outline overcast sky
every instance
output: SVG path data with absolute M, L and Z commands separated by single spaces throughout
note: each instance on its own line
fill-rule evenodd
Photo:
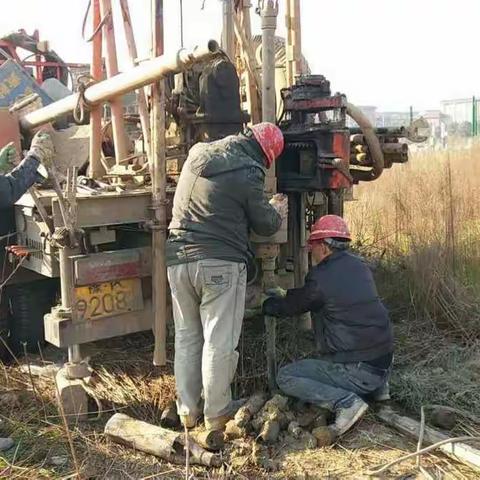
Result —
M 480 95 L 480 63 L 478 59 L 478 34 L 480 18 L 480 0 L 301 0 L 303 51 L 314 73 L 321 73 L 331 80 L 332 90 L 346 93 L 351 101 L 360 105 L 375 105 L 384 110 L 406 110 L 410 105 L 419 110 L 439 107 L 440 100 L 444 99 Z M 4 10 L 0 18 L 0 32 L 23 28 L 30 33 L 36 28 L 40 29 L 41 38 L 50 40 L 51 46 L 64 60 L 72 62 L 88 62 L 90 58 L 90 46 L 81 38 L 81 24 L 88 0 L 1 0 L 3 6 L 8 3 L 8 13 Z M 191 45 L 210 38 L 219 38 L 221 29 L 221 2 L 217 0 L 205 0 L 205 10 L 201 10 L 203 0 L 184 0 L 185 44 Z M 141 58 L 148 55 L 150 0 L 130 0 L 130 5 Z M 164 0 L 165 12 L 166 50 L 178 49 L 180 43 L 179 20 L 179 0 Z M 117 45 L 122 66 L 126 66 L 126 49 L 121 28 L 120 15 L 117 8 L 116 13 Z M 280 36 L 284 33 L 284 0 L 279 0 L 282 6 L 278 20 Z M 254 30 L 260 34 L 258 16 L 252 12 Z M 115 9 L 119 0 L 112 0 Z

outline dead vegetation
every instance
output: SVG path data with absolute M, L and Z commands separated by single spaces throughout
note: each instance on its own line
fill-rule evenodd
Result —
M 169 464 L 147 455 L 109 441 L 103 433 L 106 422 L 116 411 L 158 425 L 161 411 L 175 395 L 171 364 L 165 369 L 157 369 L 151 366 L 153 339 L 150 334 L 137 334 L 89 346 L 89 355 L 97 373 L 90 385 L 91 390 L 102 404 L 103 414 L 99 420 L 93 414 L 90 422 L 69 425 L 71 443 L 69 443 L 55 397 L 55 390 L 51 373 L 45 377 L 32 376 L 18 365 L 3 366 L 0 375 L 0 435 L 12 435 L 16 446 L 0 456 L 0 477 L 23 479 L 66 479 L 70 478 L 115 479 L 185 478 L 185 471 L 182 466 Z M 205 479 L 235 478 L 242 479 L 272 478 L 325 479 L 359 479 L 368 470 L 393 460 L 415 449 L 415 443 L 375 420 L 374 413 L 369 413 L 359 426 L 332 447 L 310 449 L 302 442 L 283 431 L 275 445 L 258 446 L 252 437 L 234 440 L 223 454 L 221 468 L 211 469 L 191 466 L 192 478 Z M 423 465 L 447 472 L 455 478 L 476 478 L 468 468 L 439 455 L 426 455 Z M 246 380 L 256 384 L 261 382 L 265 373 L 263 367 L 249 362 L 260 362 L 260 357 L 245 357 L 244 374 L 257 379 Z M 399 478 L 414 470 L 415 461 L 411 460 L 394 467 L 385 478 Z M 259 326 L 248 325 L 245 337 L 258 339 L 248 345 L 254 350 L 260 350 L 263 335 L 253 334 Z M 284 347 L 284 359 L 299 353 L 302 347 L 291 340 Z M 282 338 L 294 338 L 295 326 L 285 321 L 281 326 Z M 59 352 L 50 346 L 42 355 L 46 362 L 59 361 Z M 42 364 L 40 356 L 30 356 L 30 362 Z
M 477 303 L 480 273 L 480 223 L 477 219 L 480 205 L 480 166 L 476 163 L 480 148 L 470 150 L 416 154 L 409 164 L 387 171 L 382 179 L 355 191 L 358 201 L 347 204 L 347 216 L 358 239 L 356 247 L 379 265 L 376 273 L 381 293 L 391 310 L 396 329 L 397 347 L 392 385 L 394 398 L 413 415 L 418 414 L 422 405 L 441 404 L 461 410 L 453 434 L 479 435 L 480 404 L 478 384 L 480 380 L 480 310 Z M 125 413 L 137 419 L 158 425 L 162 411 L 175 396 L 171 361 L 164 370 L 151 366 L 153 343 L 151 334 L 138 334 L 88 346 L 88 354 L 96 373 L 89 388 L 102 407 L 102 417 L 83 424 L 70 424 L 68 436 L 56 400 L 52 376 L 41 377 L 15 364 L 0 367 L 0 436 L 12 436 L 16 446 L 0 455 L 0 478 L 59 479 L 75 478 L 118 479 L 185 478 L 185 468 L 159 461 L 155 458 L 112 443 L 103 434 L 105 422 L 116 412 Z M 289 478 L 354 479 L 365 478 L 365 472 L 415 450 L 415 443 L 378 422 L 372 412 L 335 446 L 309 449 L 284 431 L 276 444 L 259 449 L 251 437 L 234 440 L 223 456 L 223 466 L 216 469 L 190 468 L 195 478 Z M 239 346 L 241 355 L 234 389 L 236 397 L 243 397 L 266 386 L 265 340 L 262 321 L 246 323 Z M 300 333 L 291 320 L 281 320 L 278 331 L 279 361 L 285 363 L 310 354 L 314 347 L 308 334 Z M 423 458 L 422 465 L 449 478 L 478 478 L 478 474 L 434 451 Z M 406 478 L 415 471 L 415 459 L 393 467 L 384 478 Z M 27 359 L 42 364 L 60 361 L 63 354 L 51 347 L 40 355 Z M 170 338 L 169 356 L 172 360 L 172 347 Z
M 347 216 L 352 226 L 359 250 L 378 262 L 377 275 L 381 292 L 391 310 L 396 328 L 397 348 L 393 384 L 395 397 L 410 409 L 416 410 L 423 404 L 438 403 L 466 410 L 480 417 L 480 403 L 478 395 L 480 345 L 480 307 L 478 301 L 480 285 L 480 191 L 479 172 L 480 145 L 474 146 L 470 149 L 449 150 L 438 152 L 427 151 L 413 155 L 410 162 L 385 173 L 383 178 L 371 185 L 359 186 L 355 196 L 361 200 L 347 205 Z

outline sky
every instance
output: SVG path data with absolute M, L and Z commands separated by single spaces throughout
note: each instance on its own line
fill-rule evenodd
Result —
M 480 96 L 480 63 L 478 59 L 478 27 L 480 19 L 480 0 L 301 0 L 302 38 L 302 50 L 310 65 L 312 72 L 325 75 L 331 82 L 332 90 L 345 93 L 351 102 L 361 105 L 375 105 L 382 110 L 406 110 L 412 105 L 415 110 L 436 109 L 444 99 Z M 42 39 L 48 39 L 52 48 L 67 62 L 90 62 L 91 46 L 81 38 L 82 22 L 88 0 L 0 0 L 2 5 L 9 4 L 8 11 L 0 15 L 0 33 L 23 28 L 29 33 L 38 28 Z M 205 9 L 201 9 L 203 0 L 183 0 L 184 10 L 185 45 L 191 46 L 211 38 L 220 40 L 222 16 L 221 0 L 205 0 Z M 140 59 L 149 56 L 150 14 L 150 0 L 129 0 Z M 165 16 L 165 47 L 168 52 L 180 47 L 179 0 L 164 0 Z M 117 0 L 112 0 L 120 67 L 127 68 L 128 58 Z M 280 0 L 277 35 L 285 35 L 284 0 Z M 260 19 L 252 10 L 253 33 L 260 33 Z M 255 6 L 258 0 L 251 0 Z

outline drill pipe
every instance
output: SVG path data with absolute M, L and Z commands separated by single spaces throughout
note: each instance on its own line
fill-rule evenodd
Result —
M 182 49 L 174 54 L 160 56 L 144 62 L 140 65 L 125 72 L 93 85 L 85 89 L 84 96 L 86 103 L 93 106 L 154 82 L 168 74 L 181 72 L 193 64 L 206 59 L 219 51 L 218 43 L 214 40 L 210 40 L 206 44 L 190 49 Z M 20 118 L 21 128 L 29 130 L 50 122 L 61 116 L 74 110 L 78 100 L 78 94 L 75 93 L 38 110 L 25 115 Z

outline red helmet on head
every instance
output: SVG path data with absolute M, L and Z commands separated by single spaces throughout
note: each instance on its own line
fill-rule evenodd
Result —
M 351 237 L 349 229 L 344 219 L 336 215 L 325 215 L 315 222 L 312 227 L 310 236 L 308 242 L 313 242 L 323 240 L 327 238 L 336 238 L 350 241 Z
M 254 125 L 250 128 L 254 137 L 259 144 L 266 157 L 266 165 L 268 169 L 284 150 L 284 138 L 280 129 L 274 124 L 267 122 L 264 122 Z

